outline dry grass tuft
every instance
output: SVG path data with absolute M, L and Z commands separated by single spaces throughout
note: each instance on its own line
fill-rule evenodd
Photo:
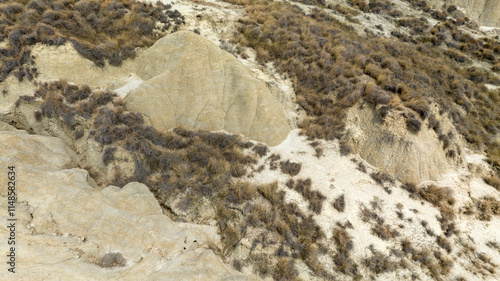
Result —
M 364 265 L 371 271 L 376 274 L 379 274 L 387 272 L 391 272 L 395 270 L 399 267 L 399 263 L 396 262 L 390 259 L 390 258 L 374 248 L 373 245 L 370 245 L 370 250 L 373 254 L 371 256 L 364 259 L 363 261 L 363 265 Z
M 342 195 L 337 198 L 332 204 L 332 205 L 336 210 L 340 212 L 344 212 L 345 208 L 345 197 L 343 193 Z
M 382 186 L 387 182 L 394 185 L 395 181 L 389 174 L 383 173 L 379 171 L 380 172 L 374 172 L 370 174 L 371 178 L 377 183 Z
M 492 197 L 483 197 L 475 201 L 476 205 L 479 212 L 479 219 L 482 220 L 487 221 L 491 220 L 492 215 L 500 215 L 500 201 L 499 201 Z
M 318 191 L 314 191 L 311 189 L 312 185 L 312 182 L 310 178 L 306 179 L 307 180 L 300 179 L 295 182 L 292 178 L 286 183 L 287 187 L 291 188 L 301 194 L 309 203 L 309 209 L 315 213 L 320 214 L 322 210 L 322 206 L 323 202 L 326 198 L 323 194 Z
M 492 186 L 496 189 L 500 191 L 500 177 L 498 176 L 490 176 L 492 177 L 488 177 L 484 178 L 484 181 L 488 184 Z
M 354 277 L 358 277 L 358 267 L 356 263 L 355 263 L 350 256 L 350 252 L 352 251 L 354 245 L 353 244 L 352 238 L 345 229 L 346 228 L 337 226 L 333 231 L 333 239 L 337 250 L 336 254 L 332 257 L 334 261 L 337 270 L 343 273 Z
M 280 258 L 279 258 L 274 270 L 273 274 L 273 278 L 276 280 L 297 280 L 298 272 L 295 268 L 294 265 L 294 260 L 292 259 L 282 257 Z

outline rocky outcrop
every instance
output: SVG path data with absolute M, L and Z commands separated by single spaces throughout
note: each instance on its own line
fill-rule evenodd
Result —
M 467 16 L 478 21 L 480 25 L 500 27 L 500 0 L 453 0 L 452 2 L 458 6 L 464 8 Z
M 155 198 L 145 185 L 131 182 L 122 188 L 111 186 L 99 190 L 86 171 L 75 167 L 77 158 L 74 152 L 58 138 L 32 135 L 0 122 L 0 151 L 9 151 L 0 155 L 0 164 L 5 172 L 0 181 L 1 186 L 7 186 L 7 167 L 14 164 L 16 173 L 16 189 L 18 196 L 15 212 L 16 224 L 16 280 L 203 280 L 208 278 L 212 280 L 251 280 L 227 266 L 209 249 L 209 244 L 218 245 L 219 241 L 215 227 L 172 222 L 162 211 Z M 7 187 L 0 190 L 1 219 L 7 222 Z M 0 279 L 6 280 L 14 275 L 4 269 L 0 274 Z M 1 252 L 4 258 L 9 252 L 7 243 L 2 243 Z M 4 226 L 0 231 L 0 237 L 9 237 L 9 230 Z
M 460 7 L 467 17 L 476 21 L 481 25 L 485 26 L 500 27 L 500 0 L 454 0 L 450 1 L 436 0 L 431 0 L 429 3 L 437 9 L 442 9 L 444 5 L 450 5 L 452 4 Z
M 418 133 L 410 132 L 406 127 L 404 118 L 397 114 L 389 114 L 383 122 L 372 105 L 366 105 L 362 108 L 355 106 L 349 110 L 346 136 L 353 145 L 356 152 L 365 160 L 382 171 L 405 183 L 418 183 L 428 180 L 437 180 L 451 169 L 453 163 L 462 162 L 460 155 L 458 144 L 454 143 L 447 150 L 454 150 L 455 157 L 446 157 L 446 152 L 434 131 L 426 126 L 426 120 Z M 441 122 L 443 129 L 446 122 Z
M 180 126 L 210 130 L 223 130 L 233 133 L 245 135 L 252 139 L 264 142 L 270 145 L 276 145 L 282 142 L 290 131 L 282 108 L 264 84 L 259 80 L 253 77 L 250 71 L 233 56 L 202 37 L 190 32 L 179 32 L 167 36 L 158 41 L 138 58 L 136 74 L 146 81 L 128 95 L 126 99 L 126 106 L 128 110 L 141 112 L 150 118 L 151 122 L 156 128 L 166 130 L 176 126 Z

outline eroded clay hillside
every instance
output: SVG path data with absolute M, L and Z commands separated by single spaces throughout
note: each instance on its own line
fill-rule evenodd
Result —
M 468 280 L 498 280 L 500 260 L 500 44 L 496 1 L 476 3 L 400 0 L 291 1 L 235 0 L 224 1 L 53 1 L 35 0 L 0 2 L 0 91 L 0 161 L 5 172 L 0 181 L 3 186 L 16 185 L 15 273 L 8 271 L 13 265 L 5 263 L 0 275 L 6 280 Z M 8 220 L 9 188 L 0 190 L 3 221 Z M 0 237 L 6 241 L 13 231 L 2 227 Z M 4 257 L 13 252 L 5 242 L 1 249 Z

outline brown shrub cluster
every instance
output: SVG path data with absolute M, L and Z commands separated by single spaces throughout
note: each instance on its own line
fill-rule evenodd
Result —
M 500 177 L 496 176 L 492 176 L 484 178 L 484 181 L 488 184 L 492 186 L 498 190 L 500 191 Z
M 492 215 L 500 215 L 500 201 L 499 201 L 492 197 L 488 196 L 487 197 L 483 197 L 477 200 L 476 201 L 476 205 L 479 211 L 479 219 L 487 221 L 491 220 Z
M 347 231 L 344 226 L 338 226 L 333 229 L 333 240 L 335 244 L 337 252 L 332 256 L 337 270 L 343 273 L 351 276 L 355 278 L 359 278 L 358 265 L 354 262 L 350 256 L 350 252 L 352 251 L 354 245 L 353 244 L 352 238 Z
M 419 263 L 422 268 L 426 268 L 429 272 L 432 277 L 437 280 L 441 280 L 445 276 L 449 274 L 454 264 L 453 259 L 449 258 L 444 254 L 437 250 L 433 252 L 428 248 L 417 249 L 413 247 L 411 242 L 407 237 L 401 242 L 402 251 L 408 256 L 415 262 Z
M 378 171 L 379 172 L 374 172 L 370 174 L 370 177 L 377 183 L 382 186 L 386 183 L 393 184 L 395 183 L 395 181 L 389 174 Z
M 413 193 L 414 198 L 421 198 L 429 202 L 439 210 L 441 215 L 438 219 L 441 224 L 441 227 L 444 232 L 445 236 L 448 237 L 458 232 L 455 226 L 454 220 L 456 216 L 453 207 L 455 200 L 450 189 L 448 188 L 431 185 L 424 188 L 417 188 L 411 184 L 405 186 L 412 186 L 411 190 L 415 193 Z
M 293 176 L 297 175 L 300 172 L 302 164 L 300 163 L 290 162 L 292 161 L 288 160 L 286 161 L 281 161 L 280 163 L 280 167 L 282 172 L 290 175 Z
M 385 255 L 379 251 L 374 248 L 371 244 L 369 248 L 372 254 L 372 255 L 364 259 L 363 260 L 363 264 L 371 271 L 376 274 L 379 274 L 387 272 L 391 272 L 399 268 L 400 264 L 394 261 L 388 256 Z
M 398 19 L 397 23 L 401 26 L 410 28 L 412 30 L 416 33 L 424 33 L 429 27 L 429 23 L 427 22 L 429 21 L 424 18 L 418 18 L 413 17 L 409 18 L 404 18 Z
M 160 34 L 173 26 L 175 31 L 184 19 L 180 12 L 170 10 L 171 6 L 159 3 L 154 5 L 132 0 L 106 1 L 84 0 L 60 0 L 56 1 L 40 0 L 28 1 L 3 1 L 0 11 L 0 40 L 7 39 L 8 45 L 0 49 L 0 60 L 3 66 L 0 73 L 0 81 L 5 80 L 8 75 L 12 73 L 21 81 L 25 78 L 31 81 L 36 73 L 36 69 L 31 53 L 31 46 L 38 43 L 57 46 L 70 42 L 77 51 L 84 57 L 93 61 L 96 65 L 101 67 L 105 65 L 106 61 L 111 65 L 120 65 L 122 60 L 135 56 L 135 48 L 151 46 L 158 39 Z M 155 28 L 157 22 L 162 23 L 163 31 Z
M 305 180 L 301 179 L 295 181 L 291 179 L 286 183 L 287 187 L 296 191 L 304 197 L 309 203 L 309 209 L 315 213 L 320 214 L 322 210 L 322 206 L 323 202 L 326 198 L 321 192 L 311 190 L 312 182 L 310 178 Z
M 343 193 L 342 195 L 335 199 L 332 205 L 336 210 L 340 212 L 344 212 L 345 208 L 345 197 Z
M 361 206 L 361 212 L 360 214 L 361 218 L 364 222 L 371 223 L 372 227 L 371 228 L 371 233 L 383 240 L 388 240 L 396 237 L 401 234 L 397 231 L 392 229 L 389 225 L 385 224 L 385 219 L 378 215 L 376 211 L 380 210 L 377 201 L 372 201 L 372 209 L 368 209 L 366 206 Z

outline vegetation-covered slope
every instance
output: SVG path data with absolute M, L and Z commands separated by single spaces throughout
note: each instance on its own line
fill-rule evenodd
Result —
M 430 113 L 430 104 L 437 103 L 440 107 L 440 113 L 448 116 L 468 142 L 479 148 L 485 148 L 492 166 L 498 173 L 500 165 L 500 154 L 498 136 L 500 129 L 500 95 L 498 90 L 489 90 L 483 83 L 500 85 L 500 78 L 487 71 L 466 64 L 469 56 L 488 62 L 496 69 L 500 53 L 500 42 L 491 38 L 475 39 L 457 27 L 467 23 L 467 19 L 446 18 L 446 13 L 431 10 L 424 1 L 412 4 L 426 11 L 440 21 L 432 27 L 426 19 L 398 18 L 402 12 L 397 13 L 393 4 L 386 1 L 351 1 L 352 8 L 336 6 L 332 7 L 341 13 L 355 15 L 361 11 L 393 15 L 398 25 L 412 29 L 409 35 L 394 31 L 392 39 L 375 36 L 360 36 L 350 24 L 341 23 L 328 12 L 333 12 L 323 6 L 313 8 L 309 14 L 299 7 L 281 2 L 251 0 L 229 2 L 245 6 L 249 16 L 241 19 L 241 33 L 236 35 L 235 42 L 256 49 L 257 60 L 262 63 L 273 61 L 280 72 L 288 74 L 293 80 L 298 102 L 306 111 L 309 118 L 302 123 L 303 130 L 311 137 L 328 139 L 342 138 L 345 125 L 346 110 L 358 102 L 365 101 L 375 105 L 382 120 L 392 110 L 404 115 L 409 130 L 418 132 L 425 121 L 444 140 L 447 132 L 441 131 L 439 124 Z M 498 185 L 498 179 L 489 178 L 489 182 Z M 451 151 L 449 155 L 460 155 L 461 151 Z M 443 140 L 443 147 L 449 149 Z

